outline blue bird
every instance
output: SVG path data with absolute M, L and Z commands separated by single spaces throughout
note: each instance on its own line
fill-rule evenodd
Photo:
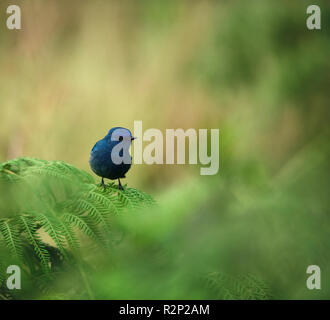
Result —
M 101 184 L 104 188 L 104 178 L 113 180 L 118 179 L 118 188 L 123 190 L 120 180 L 120 178 L 125 178 L 125 175 L 131 167 L 131 162 L 132 158 L 129 154 L 129 148 L 132 142 L 135 138 L 128 129 L 121 127 L 115 127 L 110 129 L 107 135 L 96 143 L 91 151 L 89 162 L 93 172 L 102 178 Z

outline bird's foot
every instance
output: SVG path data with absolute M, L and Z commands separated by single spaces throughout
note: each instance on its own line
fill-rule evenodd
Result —
M 104 182 L 104 178 L 102 178 L 101 183 L 100 182 L 99 186 L 104 188 L 105 189 L 106 188 L 106 184 Z
M 118 177 L 118 189 L 123 191 L 124 189 L 122 186 L 120 179 Z

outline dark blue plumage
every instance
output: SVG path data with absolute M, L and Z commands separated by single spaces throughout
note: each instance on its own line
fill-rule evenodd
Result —
M 103 179 L 101 183 L 104 187 L 104 178 L 111 179 L 111 180 L 118 179 L 119 184 L 119 188 L 122 189 L 120 178 L 125 178 L 125 175 L 131 167 L 131 163 L 127 163 L 115 164 L 111 157 L 111 153 L 113 149 L 116 145 L 124 140 L 123 146 L 127 149 L 127 153 L 132 140 L 134 140 L 134 138 L 129 130 L 125 128 L 120 127 L 116 127 L 111 129 L 105 137 L 96 143 L 91 151 L 89 163 L 92 171 Z M 119 156 L 123 157 L 123 150 L 119 151 Z

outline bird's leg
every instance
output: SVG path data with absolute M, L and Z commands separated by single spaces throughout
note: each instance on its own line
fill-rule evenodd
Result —
M 104 178 L 102 177 L 100 186 L 105 188 L 106 187 L 104 182 Z
M 118 178 L 118 186 L 119 190 L 124 190 L 121 184 L 120 178 Z

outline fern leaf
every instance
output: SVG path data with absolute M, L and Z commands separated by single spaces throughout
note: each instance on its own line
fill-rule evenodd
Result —
M 93 199 L 86 198 L 88 199 L 78 199 L 76 203 L 76 209 L 81 212 L 86 212 L 89 217 L 97 224 L 99 224 L 107 230 L 105 231 L 109 231 L 109 223 L 108 221 L 109 209 L 100 205 L 101 204 L 95 203 L 91 200 Z
M 0 232 L 3 236 L 5 242 L 7 246 L 10 250 L 13 256 L 21 260 L 23 256 L 22 251 L 22 242 L 17 228 L 12 222 L 8 221 L 3 221 L 1 222 L 0 223 Z
M 43 269 L 47 274 L 50 270 L 50 258 L 49 254 L 40 238 L 37 233 L 37 228 L 33 219 L 30 217 L 23 215 L 20 216 L 21 225 L 23 229 L 26 234 L 27 238 L 32 245 L 34 250 L 40 261 Z
M 74 231 L 71 226 L 71 225 L 59 219 L 59 223 L 63 234 L 68 244 L 72 249 L 76 249 L 79 248 L 79 242 L 76 236 Z
M 103 247 L 107 247 L 111 238 L 110 222 L 112 217 L 121 213 L 125 208 L 134 209 L 153 204 L 153 199 L 148 195 L 133 188 L 126 188 L 121 192 L 114 183 L 109 183 L 105 189 L 96 186 L 93 177 L 88 173 L 62 161 L 49 161 L 30 158 L 18 158 L 0 164 L 0 173 L 1 187 L 4 183 L 4 190 L 8 190 L 8 204 L 10 204 L 10 215 L 16 214 L 15 219 L 8 218 L 0 220 L 0 236 L 1 254 L 8 260 L 8 256 L 20 257 L 27 271 L 33 276 L 42 273 L 47 275 L 52 274 L 58 265 L 54 259 L 53 250 L 60 254 L 62 258 L 67 261 L 72 258 L 69 253 L 70 248 L 73 251 L 80 247 L 78 230 L 85 234 L 89 238 Z M 40 227 L 54 240 L 56 247 L 50 247 L 43 241 L 38 231 Z M 7 188 L 7 181 L 13 184 L 13 188 Z
M 63 217 L 64 221 L 68 222 L 79 228 L 82 232 L 92 239 L 96 241 L 100 241 L 100 237 L 96 230 L 94 225 L 92 225 L 91 221 L 87 219 L 87 217 L 82 216 L 69 213 L 65 213 Z
M 125 207 L 132 209 L 137 209 L 148 203 L 149 199 L 136 189 L 134 188 L 128 188 L 118 193 L 118 199 L 122 202 Z
M 65 255 L 66 253 L 63 246 L 64 246 L 64 240 L 65 242 L 64 236 L 62 232 L 62 228 L 58 225 L 57 219 L 55 219 L 48 215 L 44 214 L 39 214 L 36 218 L 36 219 L 44 229 L 54 241 L 57 247 L 62 254 Z
M 106 193 L 106 191 L 100 191 L 96 189 L 93 190 L 88 193 L 88 198 L 93 200 L 100 204 L 104 207 L 108 209 L 108 211 L 113 213 L 115 214 L 119 214 L 119 213 L 122 208 L 122 204 L 118 199 L 116 195 L 112 193 Z

